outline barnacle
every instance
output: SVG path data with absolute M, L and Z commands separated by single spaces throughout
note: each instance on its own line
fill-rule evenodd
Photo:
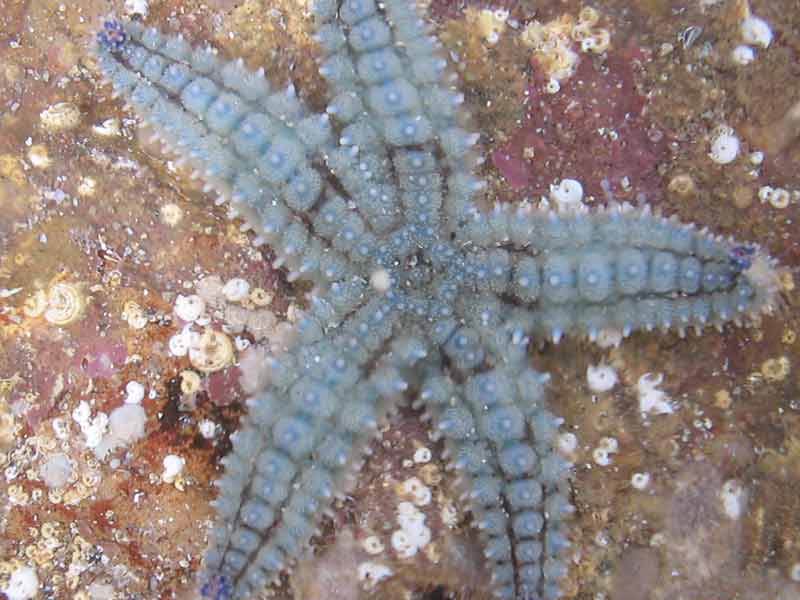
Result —
M 83 315 L 86 301 L 80 284 L 64 282 L 58 282 L 51 285 L 47 292 L 47 307 L 44 311 L 44 318 L 48 322 L 61 327 L 66 326 L 76 321 Z
M 180 372 L 181 384 L 181 392 L 185 395 L 192 395 L 199 391 L 201 387 L 201 378 L 195 371 L 186 369 Z
M 222 289 L 222 293 L 228 302 L 239 302 L 247 298 L 250 291 L 250 286 L 248 282 L 240 278 L 234 278 L 225 283 Z
M 148 318 L 144 311 L 139 304 L 133 301 L 127 301 L 124 306 L 121 315 L 122 319 L 126 321 L 131 328 L 136 329 L 142 329 L 148 324 Z
M 205 373 L 209 373 L 223 369 L 231 364 L 234 359 L 234 350 L 230 338 L 223 332 L 207 329 L 193 341 L 188 351 L 191 364 L 198 370 Z
M 249 295 L 249 299 L 251 303 L 257 307 L 263 307 L 268 305 L 271 303 L 273 298 L 272 294 L 262 288 L 258 287 L 251 290 Z
M 553 89 L 557 91 L 557 82 L 570 78 L 574 73 L 580 58 L 573 46 L 573 42 L 584 52 L 599 54 L 606 52 L 610 46 L 610 33 L 607 29 L 596 27 L 600 14 L 592 7 L 586 7 L 579 12 L 577 20 L 570 15 L 565 15 L 544 24 L 538 21 L 531 21 L 520 34 L 521 41 L 533 49 L 533 54 L 539 66 L 555 85 Z

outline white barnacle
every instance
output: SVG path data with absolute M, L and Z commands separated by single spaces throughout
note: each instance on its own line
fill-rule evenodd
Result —
M 357 571 L 357 576 L 363 587 L 367 590 L 372 590 L 382 581 L 394 574 L 393 570 L 389 567 L 380 563 L 370 561 L 366 561 L 359 564 Z
M 731 58 L 734 63 L 741 65 L 747 65 L 754 61 L 756 57 L 755 50 L 750 46 L 743 44 L 735 47 L 731 52 Z
M 44 312 L 44 316 L 45 320 L 57 326 L 64 327 L 71 324 L 79 319 L 83 314 L 86 302 L 81 285 L 68 282 L 58 282 L 51 286 L 47 293 L 47 307 Z
M 590 389 L 595 392 L 605 392 L 609 391 L 615 386 L 618 381 L 618 376 L 616 370 L 612 367 L 608 365 L 602 365 L 594 366 L 590 365 L 587 369 L 587 379 Z
M 250 284 L 245 280 L 241 278 L 233 278 L 224 284 L 222 290 L 222 294 L 228 302 L 240 302 L 247 298 L 250 292 Z
M 772 30 L 770 26 L 764 19 L 751 15 L 741 22 L 740 27 L 740 31 L 742 38 L 745 43 L 767 48 L 771 44 L 773 37 Z
M 577 180 L 568 178 L 562 180 L 556 185 L 550 185 L 550 198 L 555 204 L 559 213 L 579 213 L 585 211 L 585 206 L 582 201 L 583 199 L 583 185 Z
M 613 455 L 618 452 L 619 448 L 617 439 L 612 437 L 603 437 L 593 451 L 593 461 L 600 466 L 608 466 L 612 464 L 613 460 Z
M 637 382 L 637 392 L 639 400 L 639 409 L 641 414 L 645 415 L 649 413 L 656 414 L 668 414 L 674 412 L 674 407 L 668 395 L 662 390 L 658 389 L 664 379 L 662 374 L 654 375 L 651 373 L 646 373 L 641 376 Z
M 407 497 L 417 506 L 424 506 L 430 503 L 432 497 L 430 488 L 426 486 L 423 482 L 416 477 L 411 477 L 399 484 L 397 490 L 398 494 L 402 496 Z
M 634 489 L 641 491 L 645 490 L 649 486 L 651 477 L 649 473 L 643 472 L 637 472 L 632 475 L 631 480 L 631 484 Z
M 145 389 L 143 385 L 136 381 L 130 381 L 126 386 L 126 394 L 125 403 L 132 404 L 140 404 L 144 398 L 145 394 Z
M 197 320 L 203 313 L 205 309 L 205 302 L 198 294 L 186 295 L 178 295 L 175 302 L 175 313 L 182 321 L 191 322 Z
M 216 435 L 218 428 L 217 424 L 209 419 L 204 419 L 198 423 L 198 429 L 203 438 L 209 440 L 213 439 Z
M 391 537 L 391 546 L 401 559 L 411 558 L 431 541 L 431 531 L 425 522 L 426 518 L 425 514 L 417 509 L 412 502 L 399 502 L 397 519 L 400 529 L 395 530 Z
M 766 185 L 759 188 L 758 193 L 758 197 L 761 203 L 767 202 L 776 209 L 783 209 L 787 207 L 791 201 L 792 195 L 789 191 L 783 188 Z
M 594 462 L 600 466 L 607 466 L 611 464 L 612 460 L 611 454 L 606 448 L 598 447 L 594 449 L 592 454 Z
M 573 459 L 578 448 L 578 438 L 573 432 L 565 432 L 560 434 L 559 434 L 556 440 L 556 447 L 561 454 L 566 458 Z
M 6 581 L 6 583 L 0 590 L 7 596 L 8 600 L 32 600 L 38 596 L 39 582 L 37 573 L 35 569 L 27 565 L 23 564 L 14 569 Z
M 163 458 L 163 471 L 160 479 L 166 483 L 173 483 L 183 471 L 186 463 L 185 459 L 183 457 L 173 454 L 169 454 Z
M 726 126 L 720 126 L 714 133 L 711 140 L 709 156 L 716 164 L 725 165 L 731 163 L 737 158 L 740 150 L 740 142 L 733 129 Z
M 121 133 L 121 128 L 120 119 L 113 117 L 115 118 L 108 118 L 101 123 L 92 127 L 92 131 L 97 135 L 103 137 L 110 137 L 119 136 Z
M 432 456 L 431 450 L 427 447 L 423 446 L 416 449 L 413 456 L 413 462 L 418 464 L 423 463 L 430 463 Z
M 372 535 L 365 538 L 362 542 L 362 546 L 367 553 L 373 555 L 381 554 L 384 550 L 384 545 L 379 537 L 375 535 Z

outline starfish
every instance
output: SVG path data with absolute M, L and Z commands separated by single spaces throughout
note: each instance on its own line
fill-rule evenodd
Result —
M 473 175 L 481 160 L 472 149 L 479 137 L 463 129 L 462 96 L 453 86 L 438 43 L 409 0 L 320 0 L 313 8 L 322 55 L 320 71 L 332 94 L 325 114 L 309 112 L 292 88 L 274 91 L 263 72 L 246 70 L 241 60 L 225 62 L 211 48 L 193 48 L 180 36 L 167 36 L 134 22 L 107 21 L 98 35 L 97 58 L 105 78 L 172 151 L 180 155 L 255 232 L 256 242 L 269 244 L 291 280 L 311 282 L 307 308 L 285 350 L 265 360 L 266 388 L 248 401 L 249 410 L 233 440 L 215 502 L 218 518 L 205 559 L 202 597 L 244 599 L 275 583 L 308 548 L 332 502 L 354 485 L 370 439 L 400 404 L 411 398 L 441 438 L 483 543 L 492 594 L 501 600 L 558 598 L 569 546 L 569 462 L 554 449 L 561 421 L 544 403 L 548 376 L 530 365 L 529 345 L 571 333 L 595 338 L 606 331 L 685 330 L 753 318 L 775 306 L 778 289 L 775 262 L 756 246 L 740 244 L 625 204 L 561 215 L 522 205 L 481 209 L 482 182 Z

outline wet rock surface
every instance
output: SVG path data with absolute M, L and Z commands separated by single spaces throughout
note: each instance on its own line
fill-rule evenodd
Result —
M 25 598 L 31 585 L 40 598 L 190 598 L 203 547 L 220 460 L 244 410 L 239 382 L 244 354 L 279 337 L 305 295 L 271 267 L 270 249 L 253 247 L 247 235 L 155 144 L 99 81 L 88 46 L 103 14 L 139 11 L 142 19 L 265 67 L 278 83 L 292 80 L 317 109 L 323 101 L 305 4 L 288 0 L 265 2 L 64 3 L 11 1 L 0 14 L 0 435 L 0 595 Z M 492 201 L 537 201 L 564 177 L 582 181 L 591 205 L 645 198 L 669 214 L 762 244 L 790 270 L 800 264 L 796 225 L 800 192 L 797 93 L 788 82 L 797 77 L 799 17 L 791 2 L 751 2 L 750 10 L 771 25 L 774 39 L 746 66 L 732 61 L 731 52 L 742 43 L 743 3 L 705 0 L 674 10 L 665 2 L 610 2 L 596 8 L 611 43 L 605 53 L 584 52 L 569 38 L 578 59 L 574 73 L 554 88 L 522 34 L 531 23 L 577 18 L 583 6 L 576 2 L 541 2 L 535 7 L 433 2 L 435 24 L 459 74 L 486 159 Z M 796 294 L 787 275 L 784 311 L 756 327 L 692 337 L 638 335 L 613 349 L 568 339 L 556 353 L 546 345 L 531 358 L 552 376 L 549 404 L 575 436 L 573 494 L 578 510 L 571 535 L 576 552 L 565 593 L 568 598 L 678 598 L 702 592 L 708 597 L 791 598 L 800 593 L 797 500 L 800 417 Z M 313 552 L 285 584 L 301 598 L 321 598 L 333 588 L 340 598 L 473 598 L 483 575 L 480 547 L 461 506 L 440 448 L 413 410 L 402 410 L 382 433 L 351 497 L 337 506 Z M 125 405 L 131 381 L 142 385 L 143 432 L 106 452 L 115 410 Z M 661 388 L 676 409 L 667 414 L 641 416 L 637 384 L 646 373 L 662 374 Z M 708 156 L 719 126 L 731 127 L 741 145 L 734 161 L 719 165 Z M 590 389 L 586 369 L 611 364 L 620 381 L 606 392 Z M 429 531 L 399 536 L 398 514 L 413 510 Z M 181 343 L 214 338 L 214 350 L 194 362 Z M 220 289 L 233 278 L 248 282 L 250 293 L 231 302 Z M 187 320 L 178 297 L 201 296 L 204 308 Z M 787 191 L 786 204 L 759 193 L 765 187 Z M 508 17 L 490 20 L 480 11 L 506 8 Z M 616 448 L 599 464 L 595 450 L 608 447 Z M 729 503 L 742 501 L 737 519 Z M 183 460 L 179 473 L 164 467 Z

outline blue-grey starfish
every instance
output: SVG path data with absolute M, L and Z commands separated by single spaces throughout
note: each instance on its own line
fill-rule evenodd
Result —
M 320 70 L 333 95 L 325 115 L 310 114 L 292 90 L 272 91 L 262 72 L 249 72 L 240 62 L 222 62 L 211 49 L 193 49 L 187 42 L 132 23 L 107 22 L 98 37 L 98 60 L 105 76 L 147 124 L 201 173 L 210 188 L 231 202 L 294 278 L 315 284 L 291 345 L 263 365 L 269 376 L 268 389 L 248 402 L 249 412 L 235 436 L 215 505 L 219 515 L 205 563 L 204 596 L 243 599 L 277 580 L 307 548 L 333 498 L 352 486 L 369 439 L 394 406 L 411 396 L 431 416 L 469 500 L 468 507 L 483 538 L 493 594 L 500 599 L 557 598 L 560 580 L 566 572 L 569 463 L 553 449 L 560 421 L 543 406 L 545 376 L 529 365 L 529 341 L 574 333 L 595 336 L 602 330 L 699 329 L 756 314 L 772 305 L 776 292 L 773 262 L 756 249 L 720 239 L 640 209 L 611 207 L 591 213 L 562 216 L 521 207 L 483 212 L 477 202 L 482 186 L 472 173 L 477 161 L 471 150 L 478 138 L 460 127 L 461 94 L 450 88 L 439 46 L 408 0 L 320 0 L 314 8 L 318 42 L 325 53 Z

